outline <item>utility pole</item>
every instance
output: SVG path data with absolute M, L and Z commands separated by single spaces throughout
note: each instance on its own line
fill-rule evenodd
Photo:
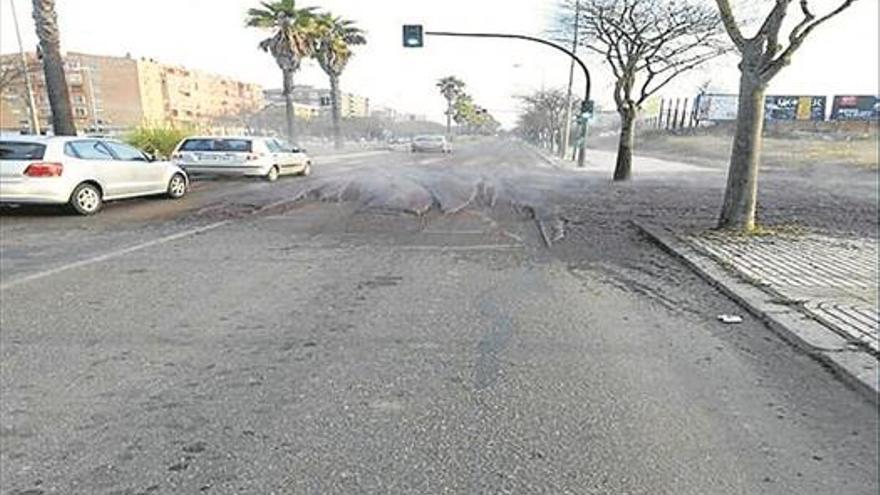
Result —
M 28 108 L 30 119 L 30 129 L 33 134 L 38 135 L 41 133 L 39 118 L 37 111 L 33 89 L 30 78 L 29 70 L 23 46 L 14 3 L 14 0 L 10 0 L 11 12 L 12 16 L 19 48 L 20 60 L 26 87 L 28 103 Z
M 572 93 L 575 65 L 575 60 L 571 59 L 570 66 L 566 102 L 566 107 L 565 124 L 563 138 L 563 144 L 561 152 L 561 158 L 565 159 L 568 153 L 570 142 L 572 111 Z M 575 0 L 575 13 L 573 29 L 573 34 L 572 53 L 576 54 L 578 43 L 580 11 L 580 0 Z

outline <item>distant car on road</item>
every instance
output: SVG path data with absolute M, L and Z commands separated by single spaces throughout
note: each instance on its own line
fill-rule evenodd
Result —
M 392 151 L 404 151 L 408 150 L 411 146 L 411 140 L 404 138 L 394 138 L 387 141 L 386 149 Z
M 203 136 L 184 139 L 177 147 L 172 156 L 174 163 L 192 175 L 199 174 L 249 176 L 262 177 L 271 182 L 277 180 L 280 175 L 289 174 L 310 175 L 312 161 L 302 148 L 287 145 L 274 138 L 246 136 L 240 137 L 214 136 Z
M 443 135 L 426 135 L 424 136 L 418 136 L 413 139 L 411 146 L 411 152 L 433 152 L 450 153 L 451 149 L 447 140 Z
M 68 204 L 77 214 L 90 215 L 99 211 L 105 201 L 151 195 L 164 194 L 173 199 L 184 197 L 188 189 L 189 180 L 185 172 L 170 162 L 158 161 L 138 149 L 113 139 L 77 137 L 15 136 L 0 138 L 0 204 Z

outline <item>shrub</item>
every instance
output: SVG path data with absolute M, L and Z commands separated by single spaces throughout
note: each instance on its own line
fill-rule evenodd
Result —
M 143 150 L 151 154 L 157 158 L 167 159 L 172 153 L 174 149 L 181 140 L 193 134 L 193 132 L 187 129 L 168 128 L 156 127 L 138 127 L 128 134 L 125 138 L 126 142 Z

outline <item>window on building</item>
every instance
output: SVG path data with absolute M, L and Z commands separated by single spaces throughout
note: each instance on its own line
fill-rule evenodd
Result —
M 89 114 L 88 113 L 86 109 L 82 107 L 75 107 L 74 110 L 74 115 L 77 117 L 85 117 Z
M 74 95 L 73 98 L 75 103 L 78 104 L 85 104 L 86 102 L 84 95 Z

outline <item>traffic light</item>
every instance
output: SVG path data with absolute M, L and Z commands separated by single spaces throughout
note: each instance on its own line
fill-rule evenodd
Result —
M 423 35 L 423 29 L 422 25 L 403 25 L 403 46 L 410 48 L 419 48 L 424 46 Z
M 592 115 L 594 112 L 594 101 L 592 100 L 587 100 L 582 102 L 581 107 L 581 113 L 583 114 Z
M 578 123 L 584 123 L 588 122 L 593 115 L 594 111 L 594 100 L 588 100 L 581 103 L 580 113 L 577 118 Z

